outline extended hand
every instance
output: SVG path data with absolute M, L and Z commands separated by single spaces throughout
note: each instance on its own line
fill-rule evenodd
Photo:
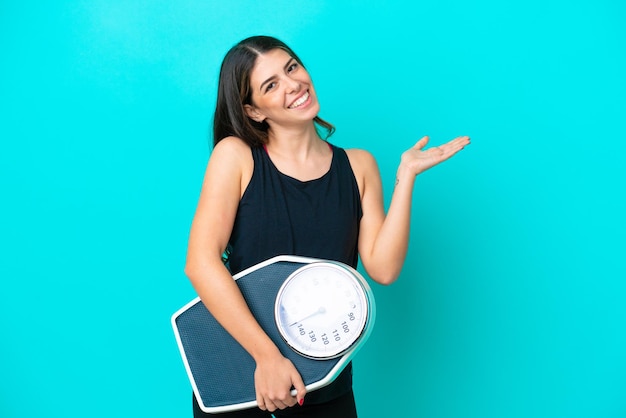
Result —
M 416 175 L 450 158 L 470 143 L 470 138 L 467 136 L 458 137 L 445 144 L 425 150 L 423 150 L 429 140 L 429 136 L 424 136 L 411 148 L 403 153 L 401 159 L 401 164 L 406 166 L 412 172 Z

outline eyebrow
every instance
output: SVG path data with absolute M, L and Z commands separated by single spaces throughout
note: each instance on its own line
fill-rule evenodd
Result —
M 273 75 L 270 77 L 262 83 L 261 84 L 259 88 L 260 91 L 262 91 L 264 86 L 271 81 L 276 78 L 276 75 Z M 295 58 L 291 57 L 290 58 L 286 64 L 285 64 L 283 68 L 286 72 L 287 69 L 294 60 L 295 62 Z

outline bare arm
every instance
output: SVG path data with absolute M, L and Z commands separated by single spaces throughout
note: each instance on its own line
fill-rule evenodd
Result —
M 301 377 L 291 362 L 282 356 L 278 349 L 259 325 L 251 313 L 237 285 L 222 262 L 221 257 L 228 243 L 234 222 L 240 198 L 252 172 L 253 165 L 249 147 L 237 138 L 228 138 L 223 140 L 215 147 L 208 165 L 198 205 L 191 229 L 185 271 L 196 291 L 207 308 L 217 320 L 243 347 L 255 360 L 257 367 L 255 373 L 255 385 L 259 407 L 271 411 L 291 406 L 304 397 L 305 389 Z M 297 397 L 289 395 L 292 384 L 298 392 Z
M 418 174 L 450 158 L 469 143 L 469 136 L 456 138 L 441 146 L 423 150 L 428 141 L 428 137 L 423 137 L 411 148 L 402 154 L 396 177 L 396 183 L 388 213 L 384 212 L 381 180 L 378 168 L 373 157 L 365 151 L 351 150 L 349 156 L 360 188 L 363 211 L 359 241 L 359 251 L 362 263 L 371 278 L 382 284 L 389 284 L 395 281 L 399 275 L 406 257 L 408 246 L 412 197 L 415 179 Z

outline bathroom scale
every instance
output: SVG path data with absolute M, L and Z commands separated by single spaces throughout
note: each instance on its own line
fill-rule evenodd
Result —
M 331 383 L 349 363 L 371 334 L 375 318 L 375 301 L 370 287 L 358 271 L 341 262 L 302 257 L 281 255 L 262 262 L 233 276 L 255 318 L 283 355 L 291 361 L 300 373 L 308 392 L 313 391 Z M 182 359 L 199 406 L 204 412 L 215 413 L 244 409 L 257 406 L 254 379 L 255 361 L 217 321 L 197 297 L 172 315 L 171 321 Z

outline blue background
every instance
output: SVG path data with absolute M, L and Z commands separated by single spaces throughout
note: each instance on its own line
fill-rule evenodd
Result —
M 325 118 L 338 127 L 332 141 L 340 146 L 366 148 L 378 158 L 388 202 L 400 153 L 426 133 L 436 145 L 458 135 L 472 135 L 472 144 L 451 161 L 420 176 L 415 189 L 410 255 L 400 280 L 391 287 L 374 286 L 379 316 L 373 335 L 355 361 L 355 389 L 361 417 L 626 417 L 625 188 L 626 7 L 619 1 L 442 1 L 438 2 L 370 1 L 62 1 L 46 3 L 3 1 L 0 5 L 0 176 L 2 202 L 0 224 L 0 417 L 190 417 L 190 387 L 168 322 L 171 314 L 195 295 L 183 273 L 187 237 L 209 152 L 209 134 L 219 66 L 226 51 L 242 37 L 266 33 L 283 39 L 301 56 L 315 80 Z

